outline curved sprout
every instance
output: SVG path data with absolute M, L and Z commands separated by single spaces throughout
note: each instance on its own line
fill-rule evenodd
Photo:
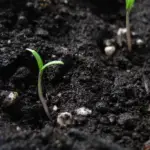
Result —
M 61 65 L 65 64 L 61 61 L 53 61 L 46 63 L 48 64 L 43 65 L 43 62 L 40 56 L 36 51 L 31 49 L 26 49 L 29 51 L 33 54 L 37 61 L 38 66 L 39 68 L 38 83 L 38 92 L 39 98 L 43 106 L 45 112 L 49 119 L 51 118 L 50 115 L 48 107 L 46 103 L 46 101 L 43 95 L 42 82 L 43 71 L 48 67 L 54 65 Z
M 27 48 L 26 50 L 31 52 L 35 58 L 37 62 L 39 70 L 40 72 L 43 66 L 43 61 L 39 54 L 34 50 Z
M 65 64 L 61 61 L 53 61 L 49 62 L 42 67 L 41 71 L 43 71 L 48 67 L 52 65 L 63 65 Z

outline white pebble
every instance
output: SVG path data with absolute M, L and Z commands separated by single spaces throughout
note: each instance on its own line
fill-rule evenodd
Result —
M 72 113 L 66 112 L 62 112 L 64 113 L 60 113 L 57 117 L 57 122 L 61 127 L 65 127 L 72 124 L 73 120 L 73 118 L 71 114 Z
M 11 40 L 8 40 L 7 43 L 10 44 L 11 44 Z
M 58 93 L 57 96 L 60 97 L 63 95 L 60 93 Z
M 127 30 L 126 28 L 119 28 L 117 32 L 117 44 L 118 42 L 119 46 L 122 46 L 123 38 L 124 35 L 126 34 Z
M 112 45 L 112 41 L 108 39 L 104 41 L 105 46 L 111 46 Z
M 114 53 L 116 50 L 115 46 L 107 46 L 106 48 L 105 46 L 104 52 L 105 50 L 105 54 L 108 56 L 111 56 L 113 53 L 114 55 Z
M 56 54 L 55 56 L 53 53 L 52 58 L 56 58 Z
M 137 39 L 136 42 L 137 45 L 140 46 L 144 44 L 143 40 L 139 39 Z
M 84 107 L 82 107 L 75 110 L 75 111 L 77 115 L 86 116 L 92 114 L 92 110 L 89 109 Z
M 57 111 L 58 109 L 58 108 L 55 104 L 53 107 L 53 111 Z
M 21 129 L 18 125 L 16 128 L 17 131 L 21 131 Z
M 10 92 L 10 94 L 8 96 L 9 99 L 12 100 L 17 99 L 15 98 L 19 95 L 18 94 L 17 92 Z
M 126 28 L 119 28 L 117 32 L 118 37 L 119 36 L 125 34 L 126 34 L 127 30 Z
M 18 93 L 16 92 L 10 92 L 8 96 L 4 99 L 3 103 L 3 107 L 7 107 L 15 103 L 18 96 Z

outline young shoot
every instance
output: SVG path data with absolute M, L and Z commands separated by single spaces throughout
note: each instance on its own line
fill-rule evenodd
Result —
M 44 65 L 43 61 L 39 54 L 34 50 L 28 48 L 25 50 L 27 50 L 32 53 L 36 60 L 38 65 L 39 70 L 38 79 L 38 92 L 39 98 L 43 106 L 45 112 L 49 119 L 50 119 L 50 115 L 48 107 L 46 103 L 46 101 L 43 95 L 42 83 L 42 79 L 43 73 L 46 68 L 51 66 L 54 65 L 61 65 L 65 64 L 61 61 L 54 61 L 48 62 L 48 63 Z
M 130 23 L 130 16 L 129 18 L 130 14 L 130 13 L 132 9 L 135 2 L 135 0 L 126 0 L 126 22 L 127 34 L 126 32 L 127 40 L 128 50 L 131 51 L 132 51 L 132 42 L 131 38 Z

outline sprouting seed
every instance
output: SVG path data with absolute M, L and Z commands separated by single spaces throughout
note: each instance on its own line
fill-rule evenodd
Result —
M 130 14 L 130 13 L 134 5 L 135 1 L 136 0 L 126 0 L 126 25 L 127 31 L 126 36 L 127 34 L 127 40 L 128 50 L 131 51 L 132 51 L 132 42 L 131 38 L 130 23 L 130 16 L 129 18 Z
M 48 67 L 54 65 L 61 65 L 65 64 L 61 61 L 52 61 L 45 64 L 44 64 L 42 59 L 38 53 L 34 50 L 27 48 L 26 50 L 30 51 L 32 53 L 36 60 L 38 65 L 39 70 L 38 79 L 38 92 L 39 98 L 42 104 L 46 114 L 50 120 L 50 115 L 47 104 L 46 105 L 45 99 L 43 95 L 42 84 L 42 78 L 44 70 Z

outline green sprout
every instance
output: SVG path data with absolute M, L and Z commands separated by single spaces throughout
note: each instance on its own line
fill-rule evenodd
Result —
M 48 67 L 54 65 L 61 65 L 65 64 L 61 61 L 54 61 L 48 62 L 48 63 L 44 65 L 43 61 L 39 54 L 34 50 L 28 48 L 25 50 L 27 50 L 32 53 L 36 60 L 38 65 L 39 70 L 38 79 L 38 92 L 39 98 L 42 104 L 46 114 L 50 120 L 50 115 L 47 104 L 46 105 L 45 99 L 43 95 L 42 85 L 42 81 L 43 71 Z
M 129 19 L 130 13 L 132 9 L 135 2 L 135 0 L 126 0 L 126 21 L 127 35 L 127 40 L 128 50 L 131 51 L 132 51 L 132 42 L 131 37 L 130 24 L 130 20 Z

